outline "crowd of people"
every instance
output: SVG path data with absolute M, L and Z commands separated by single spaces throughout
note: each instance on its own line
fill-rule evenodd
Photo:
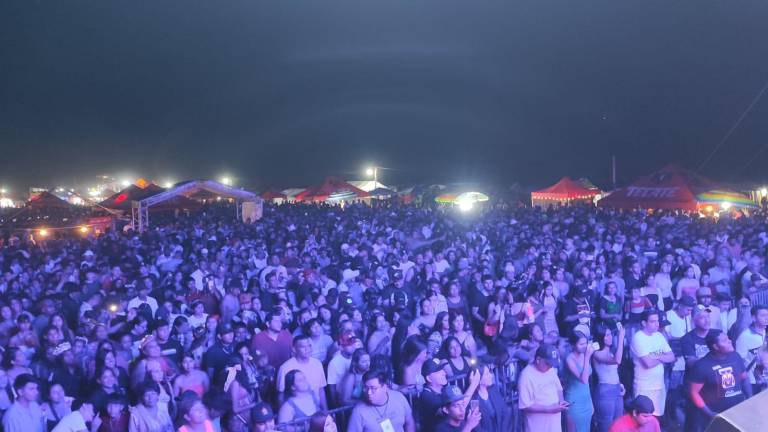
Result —
M 768 378 L 766 263 L 768 227 L 764 213 L 715 219 L 674 212 L 624 212 L 586 207 L 547 209 L 498 207 L 461 215 L 447 209 L 388 203 L 373 205 L 266 205 L 262 219 L 252 225 L 234 221 L 232 209 L 215 203 L 194 214 L 155 216 L 148 231 L 111 230 L 97 236 L 71 236 L 61 233 L 44 238 L 15 231 L 3 231 L 0 248 L 0 408 L 4 432 L 132 431 L 143 432 L 337 431 L 367 432 L 526 431 L 703 431 L 714 416 L 765 389 Z

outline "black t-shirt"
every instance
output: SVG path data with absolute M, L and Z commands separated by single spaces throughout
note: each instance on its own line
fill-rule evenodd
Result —
M 435 428 L 435 432 L 460 432 L 464 428 L 466 420 L 464 421 L 458 426 L 452 426 L 447 419 L 442 420 Z
M 476 287 L 472 287 L 469 292 L 470 305 L 472 308 L 477 307 L 479 315 L 487 319 L 488 307 L 492 299 L 490 295 L 485 295 L 480 289 Z
M 701 395 L 706 405 L 712 410 L 719 413 L 731 408 L 745 399 L 742 389 L 742 376 L 744 372 L 744 363 L 742 357 L 734 352 L 728 354 L 722 357 L 715 356 L 715 354 L 710 352 L 701 359 L 692 367 L 689 379 L 691 383 L 703 383 Z
M 223 370 L 227 365 L 228 360 L 233 356 L 231 347 L 226 348 L 219 342 L 217 342 L 205 352 L 202 363 L 204 371 L 212 368 L 216 372 Z
M 440 410 L 442 406 L 442 400 L 441 395 L 425 387 L 424 391 L 420 394 L 418 404 L 417 404 L 420 423 L 423 431 L 428 432 L 434 431 L 438 423 L 443 417 Z
M 684 335 L 680 340 L 680 344 L 683 356 L 686 357 L 694 357 L 700 360 L 707 354 L 709 353 L 709 349 L 706 344 L 705 338 L 698 336 L 694 329 Z M 687 372 L 690 368 L 686 367 Z M 690 375 L 688 372 L 686 376 Z M 710 333 L 713 330 L 709 330 Z

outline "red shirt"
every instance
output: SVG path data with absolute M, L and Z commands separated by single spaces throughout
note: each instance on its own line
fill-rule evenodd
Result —
M 267 331 L 263 331 L 255 335 L 252 340 L 251 347 L 251 352 L 253 353 L 258 350 L 266 354 L 269 360 L 269 364 L 277 370 L 281 365 L 291 357 L 292 353 L 292 346 L 293 338 L 288 330 L 282 330 L 278 335 L 277 339 L 274 340 L 268 336 Z
M 610 426 L 609 432 L 660 432 L 660 426 L 657 419 L 653 418 L 649 422 L 642 426 L 640 426 L 631 414 L 626 414 L 618 419 Z

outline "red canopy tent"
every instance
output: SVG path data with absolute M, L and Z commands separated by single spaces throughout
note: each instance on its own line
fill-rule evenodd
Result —
M 627 187 L 618 189 L 598 202 L 598 206 L 628 209 L 644 208 L 649 209 L 676 209 L 692 211 L 697 210 L 698 204 L 696 195 L 706 191 L 721 188 L 718 184 L 696 173 L 675 165 L 668 165 L 660 170 L 639 179 Z
M 320 185 L 311 187 L 295 196 L 295 201 L 316 202 L 323 202 L 328 200 L 335 201 L 341 201 L 358 199 L 369 198 L 370 194 L 340 179 L 333 177 L 329 177 Z
M 32 209 L 70 209 L 70 204 L 65 201 L 46 191 L 44 191 L 31 197 L 27 203 L 26 206 Z
M 287 197 L 287 195 L 277 191 L 271 190 L 269 190 L 262 193 L 261 193 L 260 197 L 265 200 L 271 200 L 269 201 L 278 200 L 285 200 Z
M 166 190 L 165 189 L 153 183 L 149 183 L 142 187 L 135 184 L 127 187 L 111 196 L 100 203 L 101 206 L 111 209 L 129 211 L 131 210 L 133 201 L 140 201 L 158 194 Z M 164 211 L 176 209 L 188 209 L 192 210 L 201 208 L 200 203 L 192 199 L 182 196 L 177 196 L 156 206 L 151 207 L 150 211 Z
M 584 186 L 582 184 L 567 177 L 563 177 L 560 181 L 551 186 L 531 193 L 531 198 L 533 205 L 549 205 L 557 203 L 565 203 L 577 201 L 584 202 L 591 202 L 594 197 L 601 192 L 597 189 L 591 189 Z

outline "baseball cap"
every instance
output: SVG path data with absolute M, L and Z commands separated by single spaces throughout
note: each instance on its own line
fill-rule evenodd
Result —
M 217 327 L 217 334 L 220 335 L 224 335 L 230 333 L 234 333 L 234 329 L 230 323 L 222 323 L 224 324 L 219 324 Z
M 464 399 L 464 394 L 458 386 L 454 385 L 449 385 L 444 387 L 441 394 L 442 404 L 447 405 L 460 400 Z
M 422 376 L 426 377 L 431 374 L 438 371 L 443 370 L 448 363 L 437 358 L 433 358 L 432 360 L 425 361 L 422 366 L 421 370 Z
M 678 302 L 678 304 L 684 306 L 688 307 L 692 307 L 692 308 L 696 306 L 696 300 L 689 296 L 683 296 Z
M 692 317 L 696 318 L 699 314 L 704 313 L 710 313 L 710 309 L 702 305 L 698 305 L 693 309 L 692 313 Z
M 262 402 L 257 404 L 254 408 L 254 412 L 253 419 L 254 423 L 265 423 L 275 418 L 275 416 L 269 404 Z
M 537 349 L 536 353 L 536 357 L 539 357 L 546 361 L 550 366 L 552 366 L 559 361 L 559 356 L 557 350 L 554 346 L 547 344 L 543 344 Z
M 655 411 L 654 406 L 652 400 L 646 396 L 642 395 L 638 395 L 632 402 L 631 406 L 633 410 L 639 412 L 637 413 L 651 414 Z

